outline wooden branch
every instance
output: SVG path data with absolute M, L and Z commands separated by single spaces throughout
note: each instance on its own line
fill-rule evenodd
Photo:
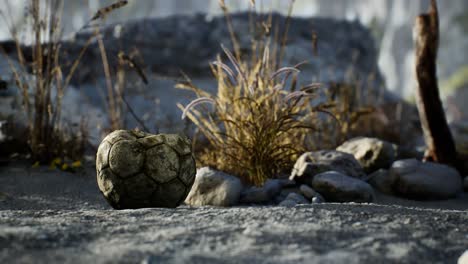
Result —
M 416 70 L 418 86 L 416 92 L 416 98 L 418 110 L 421 121 L 425 142 L 427 146 L 425 157 L 426 160 L 457 166 L 457 155 L 454 141 L 447 123 L 445 115 L 439 94 L 436 63 L 439 40 L 439 22 L 437 5 L 436 0 L 431 0 L 431 5 L 427 14 L 422 14 L 417 17 L 414 29 L 416 52 Z

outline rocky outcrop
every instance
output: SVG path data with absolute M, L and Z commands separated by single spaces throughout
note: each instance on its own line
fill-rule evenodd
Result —
M 138 51 L 135 60 L 148 74 L 152 73 L 177 78 L 181 77 L 181 70 L 192 78 L 211 77 L 210 63 L 215 60 L 217 55 L 222 53 L 221 43 L 232 49 L 231 40 L 225 17 L 221 16 L 208 19 L 206 15 L 175 16 L 136 20 L 104 26 L 101 30 L 112 73 L 116 71 L 119 50 L 128 53 Z M 299 84 L 307 84 L 316 80 L 325 83 L 353 83 L 357 80 L 367 80 L 359 87 L 369 92 L 376 91 L 385 86 L 377 65 L 377 51 L 370 31 L 358 22 L 352 22 L 321 18 L 299 18 L 293 17 L 290 22 L 282 66 L 292 66 L 304 61 L 309 61 L 300 68 L 303 73 L 298 76 Z M 94 41 L 89 47 L 81 61 L 80 67 L 72 80 L 73 84 L 92 83 L 104 77 L 102 62 L 98 44 Z M 243 54 L 248 58 L 252 43 L 251 28 L 250 15 L 245 12 L 231 15 L 233 27 L 239 39 L 240 48 Z M 71 39 L 64 40 L 61 47 L 63 62 L 73 61 L 87 42 L 95 33 L 94 28 L 87 31 L 81 31 Z M 272 25 L 278 25 L 279 35 L 286 31 L 286 17 L 275 12 L 272 17 Z M 9 42 L 3 43 L 8 54 L 16 58 L 16 46 Z M 22 47 L 26 58 L 32 57 L 32 47 Z M 316 36 L 318 38 L 316 50 L 312 48 L 311 43 Z M 260 22 L 267 18 L 263 15 L 258 15 L 253 18 Z M 67 67 L 63 67 L 63 72 L 67 73 Z M 125 69 L 131 73 L 135 71 L 132 69 Z M 350 80 L 350 70 L 353 76 Z

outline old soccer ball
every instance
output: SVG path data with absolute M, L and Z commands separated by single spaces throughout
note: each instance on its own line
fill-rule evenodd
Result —
M 108 135 L 99 146 L 96 159 L 97 181 L 100 190 L 111 206 L 116 209 L 130 209 L 154 207 L 163 207 L 174 208 L 181 204 L 187 196 L 194 182 L 196 171 L 195 161 L 192 154 L 190 140 L 183 136 L 171 134 L 163 134 L 153 135 L 137 131 L 117 130 Z

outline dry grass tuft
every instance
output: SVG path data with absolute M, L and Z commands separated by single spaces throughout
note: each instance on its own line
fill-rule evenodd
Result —
M 294 87 L 296 78 L 300 71 L 299 66 L 279 68 L 275 67 L 276 57 L 271 55 L 268 41 L 262 45 L 254 45 L 252 64 L 242 61 L 238 61 L 232 53 L 223 46 L 224 52 L 232 66 L 225 64 L 220 57 L 212 65 L 212 71 L 218 83 L 218 94 L 209 94 L 196 87 L 189 81 L 176 87 L 194 91 L 198 98 L 186 106 L 178 105 L 183 111 L 183 118 L 188 117 L 197 127 L 210 143 L 210 147 L 205 149 L 198 158 L 200 162 L 237 175 L 247 182 L 257 185 L 263 184 L 266 179 L 276 177 L 279 173 L 288 172 L 298 156 L 311 147 L 308 135 L 316 129 L 317 114 L 327 112 L 328 105 L 311 106 L 310 100 L 314 98 L 320 85 L 316 84 L 307 85 L 296 91 Z M 212 105 L 212 111 L 208 111 L 207 104 Z M 288 82 L 291 77 L 292 81 Z
M 278 64 L 284 56 L 294 1 L 291 1 L 284 31 L 280 35 L 277 29 L 272 31 L 271 15 L 264 21 L 255 21 L 254 31 L 261 27 L 260 38 L 257 38 L 259 32 L 252 32 L 252 47 L 249 56 L 242 56 L 239 43 L 236 37 L 229 11 L 224 1 L 219 2 L 226 19 L 232 42 L 233 52 L 222 47 L 228 63 L 222 61 L 220 56 L 212 65 L 212 72 L 218 83 L 217 94 L 210 94 L 197 87 L 188 79 L 176 87 L 193 91 L 198 97 L 186 106 L 178 105 L 183 111 L 182 118 L 188 117 L 195 125 L 204 138 L 199 145 L 195 139 L 195 149 L 199 151 L 198 162 L 204 166 L 211 166 L 238 176 L 248 183 L 260 185 L 268 178 L 273 178 L 283 173 L 288 173 L 299 155 L 306 151 L 321 149 L 333 149 L 351 136 L 372 134 L 371 121 L 376 114 L 375 107 L 377 100 L 362 89 L 363 84 L 359 81 L 349 84 L 332 84 L 323 91 L 320 83 L 314 83 L 297 88 L 297 79 L 302 63 L 291 67 L 280 68 Z M 317 37 L 314 32 L 312 43 L 313 54 L 317 53 Z M 372 75 L 367 81 L 372 84 Z M 255 1 L 250 1 L 254 9 Z
M 278 63 L 282 58 L 287 37 L 287 29 L 280 41 L 278 34 L 274 36 L 274 43 L 282 43 L 280 47 L 276 44 L 271 44 L 271 16 L 258 27 L 262 29 L 259 40 L 253 37 L 251 53 L 247 60 L 242 59 L 239 43 L 234 31 L 229 11 L 223 0 L 219 3 L 225 16 L 233 45 L 234 53 L 222 46 L 224 53 L 231 65 L 224 63 L 220 57 L 210 66 L 218 84 L 217 94 L 210 94 L 193 85 L 189 79 L 175 87 L 193 91 L 198 97 L 186 106 L 178 105 L 183 111 L 182 118 L 188 117 L 197 127 L 209 143 L 209 146 L 202 146 L 198 158 L 198 162 L 236 175 L 246 182 L 256 185 L 262 185 L 267 179 L 276 177 L 283 173 L 288 173 L 298 156 L 312 147 L 311 135 L 316 128 L 319 113 L 328 113 L 329 105 L 323 104 L 313 106 L 310 101 L 314 98 L 320 85 L 312 84 L 297 90 L 297 76 L 300 72 L 300 64 L 290 67 L 279 68 Z M 292 12 L 292 3 L 288 17 L 288 22 Z M 251 1 L 253 9 L 256 1 Z M 259 32 L 252 32 L 257 37 Z

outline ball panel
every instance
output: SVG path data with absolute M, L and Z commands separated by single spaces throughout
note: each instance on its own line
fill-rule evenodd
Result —
M 163 207 L 174 208 L 181 204 L 180 203 L 184 201 L 186 197 L 186 191 L 187 187 L 178 179 L 175 179 L 167 183 L 159 185 L 156 191 L 153 195 L 153 205 L 157 207 Z
M 121 177 L 124 178 L 134 175 L 140 172 L 142 168 L 145 159 L 144 155 L 144 151 L 142 147 L 135 141 L 126 140 L 122 140 L 114 144 L 110 151 L 109 158 L 109 164 L 111 169 Z
M 157 186 L 155 182 L 142 173 L 141 173 L 133 177 L 126 179 L 123 181 L 125 185 L 126 193 L 130 198 L 135 200 L 138 202 L 143 202 L 146 200 L 151 200 L 151 196 Z
M 175 151 L 167 145 L 163 144 L 149 149 L 146 153 L 146 159 L 145 166 L 144 170 L 146 175 L 147 175 L 157 182 L 160 183 L 165 183 L 170 181 L 176 178 L 178 174 L 179 170 L 179 158 Z
M 192 155 L 187 155 L 185 156 L 180 158 L 180 164 L 179 179 L 187 186 L 192 186 L 194 182 L 196 173 L 196 165 L 195 160 Z
M 170 135 L 166 135 L 166 140 L 167 144 L 173 148 L 180 156 L 186 155 L 191 153 L 191 143 L 189 139 L 176 134 L 172 134 Z
M 141 145 L 147 149 L 160 145 L 164 143 L 164 137 L 163 137 L 159 135 L 151 135 L 153 136 L 149 136 L 142 138 L 138 139 L 138 141 Z
M 116 130 L 105 137 L 103 141 L 106 141 L 110 143 L 110 144 L 114 144 L 119 141 L 122 140 L 133 140 L 137 138 L 130 132 L 125 130 Z
M 96 167 L 98 171 L 98 172 L 105 168 L 109 167 L 109 156 L 110 150 L 112 145 L 108 142 L 107 141 L 103 141 L 99 146 L 96 157 Z
M 120 179 L 108 168 L 102 170 L 98 175 L 98 186 L 100 190 L 110 205 L 118 210 L 120 208 L 119 204 L 121 201 L 121 196 L 123 192 L 122 183 Z

